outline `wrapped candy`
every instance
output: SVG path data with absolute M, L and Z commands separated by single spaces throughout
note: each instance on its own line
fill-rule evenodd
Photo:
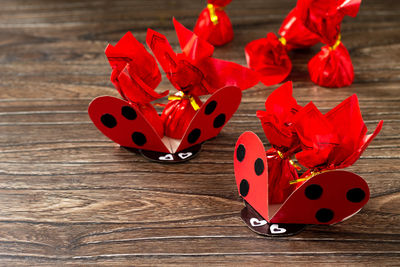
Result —
M 246 45 L 245 50 L 246 59 L 249 67 L 257 72 L 262 83 L 267 86 L 273 85 L 281 82 L 288 76 L 292 68 L 292 64 L 285 47 L 277 37 L 272 33 L 268 33 L 266 38 L 263 38 L 255 40 Z
M 249 67 L 254 70 L 259 74 L 261 82 L 267 86 L 268 86 L 282 82 L 290 73 L 292 68 L 292 64 L 287 51 L 294 49 L 298 49 L 310 47 L 319 42 L 319 37 L 307 29 L 297 17 L 297 13 L 296 9 L 292 9 L 284 20 L 279 30 L 280 39 L 273 33 L 268 33 L 266 38 L 263 38 L 255 40 L 246 45 L 245 49 L 246 59 Z
M 197 96 L 211 94 L 224 86 L 234 86 L 238 87 L 242 90 L 248 89 L 258 83 L 258 77 L 252 70 L 235 63 L 212 58 L 214 47 L 206 41 L 200 38 L 174 19 L 173 21 L 182 51 L 182 53 L 175 53 L 172 49 L 165 36 L 159 33 L 149 29 L 147 35 L 147 43 L 166 74 L 169 80 L 180 93 L 170 97 L 170 101 L 164 110 L 162 116 L 166 135 L 173 138 L 180 139 L 187 128 L 188 124 L 201 106 L 201 102 Z
M 114 85 L 122 97 L 129 102 L 129 104 L 137 107 L 143 115 L 154 128 L 160 137 L 164 137 L 164 128 L 160 117 L 154 107 L 150 102 L 163 97 L 169 93 L 168 91 L 158 94 L 154 90 L 161 81 L 161 75 L 155 60 L 147 51 L 142 44 L 135 39 L 131 32 L 127 32 L 114 47 L 110 43 L 104 51 L 112 68 L 111 81 Z
M 354 79 L 354 72 L 351 60 L 348 52 L 346 48 L 341 42 L 340 32 L 342 19 L 346 16 L 356 17 L 362 0 L 299 0 L 297 3 L 298 17 L 308 29 L 319 36 L 324 44 L 326 44 L 318 54 L 310 60 L 308 67 L 311 79 L 316 84 L 327 87 L 341 87 L 351 85 Z
M 308 104 L 296 114 L 294 125 L 301 144 L 302 151 L 296 154 L 298 162 L 309 169 L 298 181 L 304 181 L 317 174 L 329 170 L 340 169 L 348 167 L 355 163 L 370 143 L 380 131 L 382 127 L 383 121 L 380 121 L 372 134 L 367 135 L 367 129 L 362 118 L 358 102 L 357 96 L 353 95 L 341 103 L 336 107 L 324 115 L 318 110 L 312 102 Z
M 221 46 L 228 43 L 232 40 L 234 35 L 232 25 L 229 18 L 224 10 L 225 6 L 229 4 L 233 0 L 208 0 L 207 7 L 201 12 L 197 21 L 194 29 L 194 33 L 201 38 L 208 41 L 210 43 L 215 46 Z
M 264 132 L 272 147 L 266 152 L 268 164 L 268 181 L 269 185 L 268 189 L 269 203 L 281 203 L 295 190 L 297 185 L 291 185 L 290 181 L 298 179 L 298 175 L 296 170 L 296 166 L 291 159 L 294 154 L 300 150 L 300 144 L 299 139 L 294 128 L 293 121 L 294 117 L 302 107 L 298 105 L 292 94 L 292 82 L 287 82 L 269 95 L 265 103 L 266 111 L 257 111 L 257 116 L 261 121 Z
M 284 20 L 278 32 L 281 37 L 281 39 L 285 46 L 287 50 L 300 49 L 308 48 L 320 42 L 319 36 L 313 33 L 306 28 L 298 17 L 296 7 L 289 12 L 289 13 Z

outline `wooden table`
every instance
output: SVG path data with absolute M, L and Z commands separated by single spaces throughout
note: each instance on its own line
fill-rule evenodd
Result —
M 199 157 L 185 164 L 167 165 L 152 163 L 116 145 L 100 133 L 91 122 L 87 113 L 88 104 L 95 96 L 106 95 L 119 96 L 109 80 L 110 68 L 103 51 L 108 42 L 114 43 L 129 30 L 144 44 L 147 27 L 151 27 L 167 36 L 175 49 L 179 47 L 171 21 L 172 15 L 189 27 L 193 27 L 198 14 L 205 5 L 204 1 L 138 1 L 90 1 L 2 0 L 0 12 L 0 265 L 103 265 L 204 264 L 254 265 L 343 264 L 400 264 L 400 29 L 400 2 L 395 0 L 367 0 L 363 3 L 358 17 L 345 19 L 342 29 L 342 40 L 349 50 L 355 67 L 355 81 L 351 87 L 338 89 L 320 88 L 310 81 L 306 65 L 309 59 L 319 51 L 320 45 L 308 50 L 291 53 L 294 67 L 289 79 L 294 81 L 294 94 L 302 106 L 311 100 L 325 112 L 352 94 L 357 93 L 366 125 L 372 130 L 380 119 L 385 119 L 383 130 L 356 164 L 349 169 L 365 178 L 371 189 L 371 199 L 361 212 L 345 222 L 332 226 L 311 226 L 297 236 L 285 238 L 264 238 L 250 231 L 240 219 L 239 213 L 243 205 L 236 189 L 233 168 L 233 149 L 238 136 L 246 130 L 253 130 L 267 143 L 255 112 L 263 107 L 265 99 L 277 86 L 267 87 L 260 84 L 245 92 L 240 109 L 217 138 L 205 144 Z M 215 50 L 215 57 L 245 64 L 243 48 L 249 41 L 263 37 L 270 31 L 276 32 L 285 16 L 295 4 L 295 0 L 249 0 L 245 2 L 234 0 L 227 10 L 235 28 L 235 40 L 226 46 Z M 164 75 L 159 90 L 173 89 Z

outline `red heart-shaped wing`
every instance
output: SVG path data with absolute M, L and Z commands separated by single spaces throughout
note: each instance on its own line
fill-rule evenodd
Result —
M 91 119 L 95 125 L 102 133 L 115 142 L 122 146 L 134 148 L 168 153 L 170 152 L 156 132 L 144 117 L 140 111 L 134 106 L 129 104 L 129 102 L 110 96 L 103 96 L 95 98 L 90 104 L 88 111 Z
M 308 224 L 333 224 L 342 221 L 358 212 L 368 201 L 370 193 L 367 183 L 359 176 L 353 173 L 345 171 L 330 171 L 315 176 L 309 179 L 292 194 L 284 203 L 275 215 L 271 215 L 271 223 L 285 223 Z
M 202 106 L 197 112 L 191 122 L 182 139 L 178 148 L 176 151 L 180 151 L 197 144 L 201 143 L 218 135 L 225 124 L 229 121 L 240 105 L 242 93 L 238 87 L 230 86 L 220 89 L 211 96 Z
M 269 221 L 268 198 L 268 173 L 266 153 L 263 144 L 256 134 L 252 132 L 244 132 L 239 138 L 236 144 L 234 158 L 234 162 L 235 176 L 238 190 L 243 199 L 253 207 L 265 220 Z

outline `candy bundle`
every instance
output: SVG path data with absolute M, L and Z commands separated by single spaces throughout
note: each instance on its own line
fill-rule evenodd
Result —
M 305 26 L 312 32 L 316 34 L 320 37 L 322 43 L 326 44 L 317 55 L 310 60 L 308 67 L 311 79 L 316 84 L 327 87 L 341 87 L 351 85 L 354 79 L 354 71 L 350 56 L 346 48 L 342 43 L 340 33 L 342 20 L 346 16 L 356 17 L 362 0 L 299 0 L 297 6 L 299 17 Z
M 201 12 L 197 21 L 194 29 L 194 33 L 203 39 L 216 46 L 221 46 L 231 41 L 234 35 L 232 25 L 229 18 L 224 10 L 225 6 L 226 6 L 233 0 L 208 0 L 207 7 Z
M 267 37 L 252 41 L 245 48 L 246 59 L 249 67 L 258 72 L 261 82 L 268 86 L 282 82 L 290 73 L 292 68 L 292 64 L 287 52 L 292 49 L 305 48 L 312 46 L 319 42 L 326 44 L 319 53 L 310 60 L 308 67 L 311 79 L 316 84 L 327 87 L 342 87 L 352 84 L 354 77 L 354 72 L 349 53 L 341 41 L 340 33 L 341 23 L 345 15 L 356 17 L 362 0 L 298 0 L 297 5 L 287 16 L 284 20 L 279 31 L 280 38 L 276 37 L 274 33 L 268 33 Z

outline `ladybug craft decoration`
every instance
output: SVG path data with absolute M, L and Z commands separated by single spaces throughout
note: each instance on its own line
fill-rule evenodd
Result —
M 232 25 L 230 20 L 224 9 L 232 0 L 208 0 L 207 7 L 201 12 L 197 21 L 194 29 L 194 33 L 203 39 L 215 46 L 220 46 L 224 45 L 228 43 L 233 39 L 234 35 Z
M 248 66 L 259 74 L 260 81 L 267 86 L 279 83 L 286 79 L 292 69 L 292 63 L 287 51 L 298 49 L 302 49 L 310 47 L 320 42 L 326 44 L 321 49 L 321 51 L 310 60 L 308 64 L 308 69 L 312 81 L 321 86 L 334 88 L 347 86 L 351 85 L 354 79 L 354 72 L 353 67 L 349 53 L 341 41 L 340 29 L 342 20 L 346 16 L 356 17 L 362 0 L 298 0 L 296 6 L 287 16 L 284 20 L 279 30 L 279 38 L 273 33 L 268 33 L 266 38 L 257 39 L 247 44 L 245 48 L 245 53 Z
M 105 135 L 115 142 L 124 147 L 130 148 L 151 160 L 168 163 L 185 161 L 194 157 L 199 151 L 203 142 L 218 135 L 221 130 L 237 110 L 241 100 L 241 91 L 253 86 L 259 81 L 253 71 L 235 63 L 212 58 L 213 46 L 201 39 L 174 19 L 174 24 L 183 53 L 175 53 L 164 36 L 150 29 L 147 35 L 147 43 L 155 56 L 154 58 L 134 36 L 129 32 L 114 46 L 108 44 L 105 53 L 112 68 L 111 80 L 123 99 L 107 96 L 98 97 L 90 103 L 88 113 L 95 126 Z M 155 58 L 157 59 L 167 76 L 178 92 L 168 98 L 169 100 L 160 116 L 151 102 L 167 96 L 169 91 L 159 93 L 155 91 L 162 78 Z M 205 103 L 200 100 L 199 96 L 212 94 Z
M 257 112 L 265 133 L 272 146 L 269 150 L 265 151 L 262 141 L 252 132 L 245 132 L 239 138 L 236 144 L 234 156 L 234 166 L 238 191 L 246 204 L 240 215 L 249 228 L 261 235 L 274 236 L 286 236 L 296 234 L 310 224 L 323 224 L 330 225 L 343 221 L 358 212 L 367 202 L 369 198 L 369 189 L 367 183 L 359 176 L 348 171 L 338 170 L 350 166 L 355 163 L 369 144 L 381 130 L 383 122 L 381 120 L 372 134 L 367 135 L 367 129 L 363 121 L 359 107 L 357 96 L 353 95 L 325 114 L 321 113 L 312 102 L 303 107 L 297 104 L 296 100 L 292 97 L 292 82 L 287 82 L 271 94 L 265 102 L 266 111 Z M 298 164 L 293 161 L 291 157 L 296 157 Z

